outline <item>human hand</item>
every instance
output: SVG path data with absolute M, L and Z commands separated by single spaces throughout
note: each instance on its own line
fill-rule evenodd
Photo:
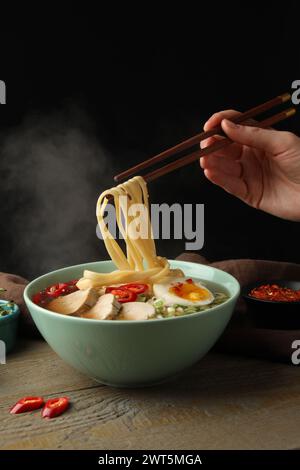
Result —
M 300 138 L 290 132 L 286 132 L 234 124 L 229 119 L 240 114 L 233 110 L 227 110 L 214 114 L 206 123 L 203 130 L 207 131 L 221 124 L 224 132 L 233 141 L 231 145 L 200 158 L 200 164 L 204 171 L 206 177 L 211 181 L 242 200 L 251 206 L 282 218 L 295 221 L 300 221 Z M 205 148 L 223 137 L 213 136 L 201 142 L 201 148 Z

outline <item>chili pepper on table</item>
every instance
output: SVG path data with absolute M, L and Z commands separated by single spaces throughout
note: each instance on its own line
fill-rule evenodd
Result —
M 44 404 L 44 399 L 41 397 L 23 397 L 25 398 L 21 398 L 10 410 L 10 414 L 17 414 L 32 411 L 41 408 Z
M 58 416 L 62 414 L 68 408 L 69 404 L 69 399 L 66 397 L 61 397 L 57 398 L 48 399 L 42 411 L 42 417 L 45 418 L 50 419 Z

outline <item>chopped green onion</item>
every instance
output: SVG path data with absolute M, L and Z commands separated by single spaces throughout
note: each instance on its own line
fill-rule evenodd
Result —
M 164 303 L 163 300 L 159 299 L 158 299 L 154 301 L 153 304 L 155 308 L 155 309 L 159 309 L 164 307 Z

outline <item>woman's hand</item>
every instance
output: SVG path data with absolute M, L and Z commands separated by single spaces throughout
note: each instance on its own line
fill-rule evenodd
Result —
M 200 164 L 204 171 L 206 177 L 211 181 L 242 200 L 251 206 L 288 220 L 300 221 L 300 139 L 292 133 L 235 124 L 228 119 L 241 113 L 236 111 L 228 110 L 213 115 L 205 124 L 204 130 L 207 131 L 221 123 L 224 132 L 232 140 L 233 144 L 201 158 Z M 207 139 L 201 143 L 202 149 L 223 138 L 216 136 Z

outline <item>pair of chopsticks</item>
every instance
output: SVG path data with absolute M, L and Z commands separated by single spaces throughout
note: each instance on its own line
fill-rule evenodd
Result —
M 230 139 L 226 137 L 203 149 L 199 149 L 152 171 L 143 175 L 141 172 L 149 167 L 165 160 L 198 144 L 207 138 L 218 134 L 224 136 L 221 125 L 206 132 L 202 132 L 166 150 L 161 153 L 138 164 L 114 177 L 115 182 L 119 182 L 135 175 L 140 175 L 148 182 L 152 181 L 158 178 L 193 162 L 197 160 L 201 157 L 209 154 L 232 143 Z M 230 120 L 235 123 L 242 123 L 262 113 L 290 100 L 291 96 L 290 93 L 284 93 L 235 117 Z M 246 125 L 252 125 L 262 128 L 266 128 L 286 119 L 295 114 L 296 109 L 293 107 L 272 116 L 262 121 L 248 124 Z

